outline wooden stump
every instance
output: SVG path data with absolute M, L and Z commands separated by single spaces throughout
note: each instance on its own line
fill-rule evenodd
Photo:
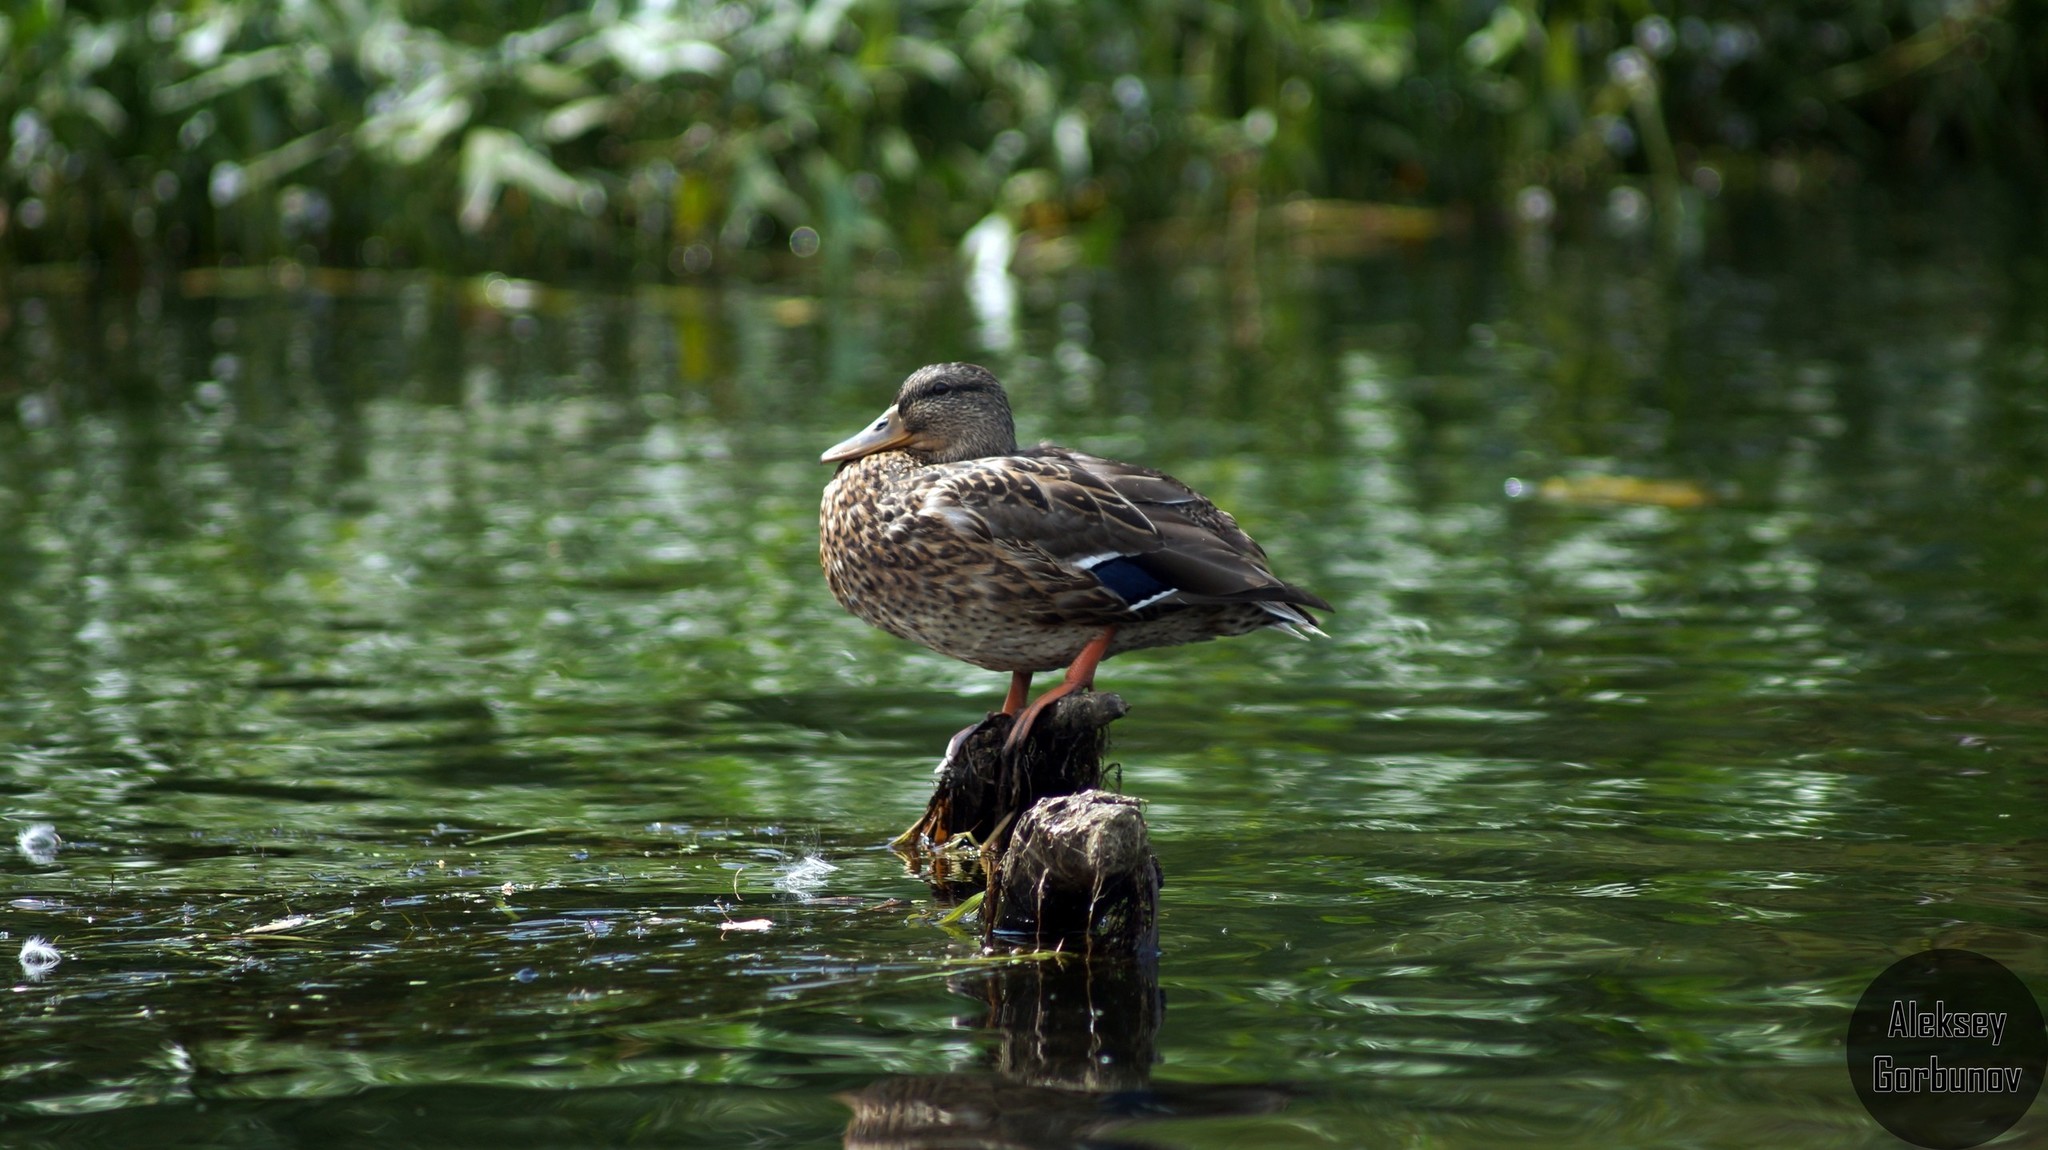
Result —
M 1087 952 L 1149 955 L 1157 951 L 1157 895 L 1163 882 L 1137 799 L 1097 790 L 1039 800 L 1020 820 L 999 857 L 982 910 L 984 937 L 1046 949 L 1081 949 Z
M 1028 740 L 1011 756 L 1002 751 L 1012 725 L 1011 717 L 997 712 L 954 735 L 936 772 L 935 789 L 924 816 L 897 840 L 897 845 L 939 845 L 964 834 L 987 846 L 1003 831 L 1005 820 L 1028 809 L 1038 798 L 1079 792 L 1100 786 L 1107 726 L 1129 712 L 1119 695 L 1088 692 L 1065 697 L 1037 723 Z
M 957 898 L 985 879 L 988 892 L 981 914 L 985 943 L 1125 954 L 1149 954 L 1156 950 L 1157 895 L 1162 881 L 1137 801 L 1100 790 L 1107 726 L 1129 710 L 1117 695 L 1081 692 L 1059 700 L 1013 753 L 1003 751 L 1012 720 L 997 713 L 953 736 L 938 770 L 935 789 L 924 816 L 895 843 L 913 852 L 932 851 L 928 876 L 939 893 Z M 934 849 L 965 836 L 979 846 L 980 876 L 948 859 L 958 855 Z
M 1285 1088 L 1151 1084 L 1165 1002 L 1157 977 L 1157 910 L 1162 879 L 1137 800 L 1100 790 L 1106 726 L 1127 712 L 1115 695 L 1079 693 L 1057 701 L 1014 755 L 1002 751 L 1012 720 L 996 714 L 956 735 L 947 749 L 926 814 L 896 842 L 943 895 L 963 895 L 969 878 L 988 882 L 981 910 L 984 946 L 1069 952 L 960 975 L 948 985 L 985 1001 L 984 1026 L 1000 1036 L 989 1072 L 886 1078 L 839 1097 L 852 1111 L 843 1144 L 851 1150 L 953 1149 L 1040 1150 L 1079 1145 L 1141 1145 L 1115 1139 L 1123 1127 L 1148 1119 L 1215 1118 L 1273 1113 L 1289 1104 Z

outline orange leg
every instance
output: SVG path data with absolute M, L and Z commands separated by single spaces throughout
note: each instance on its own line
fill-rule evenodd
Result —
M 1025 705 L 1033 673 L 1028 671 L 1017 671 L 1012 673 L 1012 681 L 1001 712 L 1014 718 Z
M 1048 691 L 1015 717 L 1012 729 L 1004 744 L 1005 753 L 1012 753 L 1025 742 L 1037 718 L 1050 704 L 1080 688 L 1093 686 L 1094 673 L 1105 656 L 1118 628 L 1110 626 L 1086 645 L 1068 668 L 1062 683 Z M 1013 676 L 1013 694 L 1018 689 Z

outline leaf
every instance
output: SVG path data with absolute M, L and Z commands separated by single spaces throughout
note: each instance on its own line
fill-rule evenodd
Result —
M 245 184 L 251 188 L 267 186 L 324 155 L 335 144 L 338 133 L 334 128 L 323 128 L 292 141 L 256 158 L 243 167 Z
M 829 48 L 836 39 L 845 14 L 852 6 L 854 0 L 817 0 L 802 21 L 798 38 L 812 51 L 823 51 Z
M 461 164 L 462 198 L 457 221 L 464 232 L 475 235 L 487 224 L 504 185 L 517 186 L 544 201 L 585 211 L 603 207 L 603 190 L 594 180 L 570 176 L 516 135 L 501 129 L 479 127 L 469 132 L 464 142 Z
M 950 925 L 979 910 L 983 904 L 987 892 L 985 890 L 976 892 L 953 908 L 938 920 L 941 925 Z
M 433 152 L 447 136 L 460 129 L 472 116 L 474 105 L 467 96 L 456 94 L 453 80 L 445 75 L 435 75 L 402 97 L 386 110 L 370 117 L 357 130 L 359 140 L 366 148 L 387 152 L 405 166 L 417 163 Z
M 1355 72 L 1370 86 L 1383 90 L 1391 88 L 1410 73 L 1414 66 L 1413 34 L 1405 28 L 1364 20 L 1337 19 L 1325 22 L 1317 28 L 1318 45 L 1325 56 L 1340 67 Z
M 1548 502 L 1578 505 L 1621 504 L 1660 506 L 1675 509 L 1689 509 L 1703 506 L 1711 501 L 1710 494 L 1699 485 L 1686 480 L 1654 480 L 1628 476 L 1593 474 L 1555 477 L 1544 480 L 1536 491 L 1539 497 Z
M 549 143 L 559 143 L 576 138 L 604 124 L 611 116 L 616 104 L 611 97 L 595 96 L 565 103 L 546 116 L 541 125 L 541 134 Z
M 99 87 L 87 87 L 77 92 L 74 98 L 79 110 L 94 121 L 105 133 L 112 135 L 121 131 L 127 124 L 127 113 L 110 93 Z
M 242 6 L 227 4 L 213 5 L 210 17 L 191 28 L 179 40 L 178 55 L 194 67 L 208 68 L 214 65 L 240 28 Z
M 1531 22 L 1520 9 L 1508 4 L 1503 4 L 1495 9 L 1487 25 L 1469 36 L 1463 46 L 1463 53 L 1470 64 L 1479 69 L 1491 69 L 1504 61 L 1527 41 Z
M 727 61 L 726 53 L 713 43 L 687 35 L 681 22 L 666 18 L 650 19 L 642 17 L 611 24 L 598 35 L 601 44 L 617 63 L 635 78 L 644 82 L 662 79 L 679 72 L 692 72 L 709 75 L 722 71 Z
M 114 21 L 103 25 L 84 24 L 73 26 L 66 62 L 80 80 L 113 63 L 127 34 L 125 25 Z
M 157 89 L 151 99 L 160 112 L 177 112 L 211 100 L 261 79 L 286 73 L 295 65 L 297 53 L 280 46 L 273 46 L 234 57 L 219 66 L 180 82 Z
M 807 205 L 789 187 L 773 162 L 756 148 L 745 144 L 735 146 L 731 187 L 729 224 L 743 223 L 755 213 L 767 214 L 792 225 L 801 222 L 810 215 Z
M 227 161 L 216 166 L 209 182 L 210 195 L 216 206 L 225 206 L 252 192 L 271 185 L 298 169 L 328 153 L 339 141 L 339 132 L 333 128 L 323 128 L 292 141 L 239 166 Z
M 900 181 L 907 181 L 919 171 L 922 161 L 914 142 L 902 128 L 890 124 L 878 133 L 875 145 L 878 163 L 884 173 L 891 178 Z
M 550 100 L 566 100 L 587 96 L 592 90 L 591 82 L 574 70 L 543 61 L 533 61 L 521 65 L 516 72 L 521 84 L 534 95 Z

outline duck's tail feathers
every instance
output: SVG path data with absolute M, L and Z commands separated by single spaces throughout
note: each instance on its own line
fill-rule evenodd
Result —
M 1290 603 L 1267 601 L 1258 605 L 1275 618 L 1271 626 L 1300 639 L 1307 640 L 1313 637 L 1329 637 L 1317 625 L 1312 617 Z

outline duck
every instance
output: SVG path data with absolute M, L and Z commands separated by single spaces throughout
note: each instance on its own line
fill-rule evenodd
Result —
M 1020 747 L 1049 705 L 1078 690 L 1091 689 L 1100 662 L 1119 654 L 1275 629 L 1304 639 L 1324 635 L 1311 611 L 1333 611 L 1324 599 L 1273 574 L 1264 550 L 1213 502 L 1164 472 L 1049 444 L 1019 448 L 1008 394 L 993 373 L 978 365 L 950 361 L 912 371 L 880 418 L 819 456 L 837 469 L 823 491 L 820 513 L 820 558 L 828 586 L 845 610 L 879 629 L 976 667 L 1012 675 L 1001 712 L 1013 719 L 1004 752 Z M 1026 705 L 1033 676 L 1065 667 L 1061 683 Z

